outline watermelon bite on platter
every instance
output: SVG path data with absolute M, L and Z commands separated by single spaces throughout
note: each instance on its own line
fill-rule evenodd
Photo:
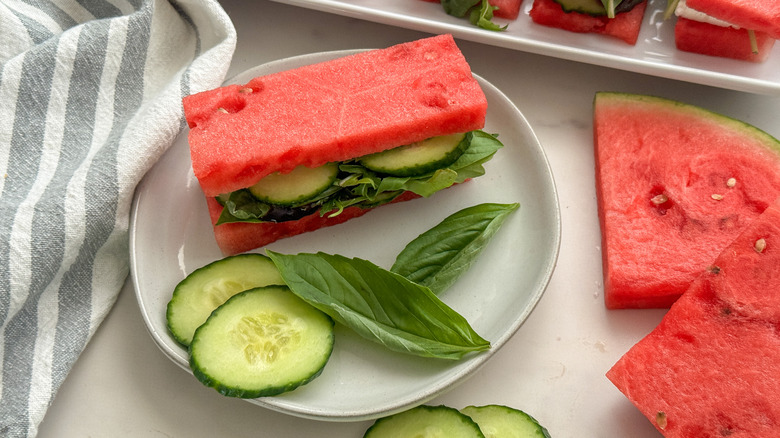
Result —
M 721 26 L 679 17 L 675 25 L 675 42 L 677 49 L 688 52 L 753 62 L 763 62 L 768 58 L 771 50 L 775 43 L 775 39 L 763 32 L 754 32 L 755 48 L 751 42 L 751 37 L 746 29 Z
M 497 8 L 493 11 L 494 17 L 510 20 L 514 20 L 518 18 L 522 1 L 523 0 L 489 0 L 490 5 Z M 434 3 L 441 3 L 441 0 L 422 0 Z M 481 0 L 475 0 L 473 4 L 477 4 Z
M 780 2 L 776 1 L 767 2 L 720 0 L 670 0 L 664 16 L 669 17 L 673 14 L 678 17 L 675 26 L 675 44 L 678 50 L 689 52 L 752 62 L 763 62 L 768 58 L 776 39 L 780 33 Z
M 617 13 L 613 19 L 609 17 L 600 0 L 577 2 L 572 2 L 561 0 L 534 0 L 533 5 L 529 13 L 530 17 L 534 23 L 541 25 L 565 30 L 576 33 L 593 33 L 617 38 L 631 45 L 636 44 L 647 4 L 646 0 L 637 3 L 628 11 Z M 564 4 L 572 3 L 571 8 L 566 10 Z
M 598 211 L 601 229 L 605 302 L 606 308 L 668 308 L 690 285 L 696 277 L 739 233 L 742 229 L 760 215 L 780 194 L 780 141 L 748 124 L 693 106 L 657 97 L 605 92 L 597 93 L 594 102 L 594 141 Z
M 776 202 L 746 228 L 699 276 L 688 291 L 674 304 L 657 327 L 628 351 L 606 374 L 609 379 L 649 420 L 666 438 L 727 437 L 773 438 L 780 436 L 780 316 L 780 205 Z

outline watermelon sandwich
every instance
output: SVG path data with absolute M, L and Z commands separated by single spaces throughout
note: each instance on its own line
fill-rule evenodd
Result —
M 780 204 L 776 202 L 770 206 L 716 257 L 712 259 L 689 289 L 671 308 L 657 327 L 622 356 L 607 373 L 607 377 L 648 419 L 666 438 L 715 437 L 776 438 L 780 435 L 780 314 Z
M 687 0 L 670 0 L 666 13 L 667 18 L 673 13 L 678 17 L 675 26 L 675 43 L 677 48 L 682 51 L 753 62 L 763 62 L 769 55 L 776 38 L 780 37 L 780 1 Z
M 242 85 L 230 85 L 184 97 L 183 107 L 190 130 L 188 137 L 193 170 L 204 193 L 218 244 L 224 254 L 246 252 L 283 238 L 348 221 L 380 205 L 429 195 L 485 173 L 482 165 L 503 145 L 492 135 L 483 132 L 487 107 L 486 98 L 451 35 L 440 35 L 381 49 L 360 52 L 341 58 L 258 77 Z
M 691 105 L 651 96 L 603 92 L 596 94 L 594 101 L 594 142 L 596 169 L 596 190 L 601 231 L 605 304 L 607 308 L 667 308 L 687 289 L 697 276 L 747 225 L 758 217 L 780 194 L 780 141 L 753 126 Z
M 647 4 L 647 0 L 534 0 L 532 7 L 529 14 L 533 22 L 545 26 L 557 28 L 576 33 L 593 33 L 613 37 L 632 45 L 636 44 Z

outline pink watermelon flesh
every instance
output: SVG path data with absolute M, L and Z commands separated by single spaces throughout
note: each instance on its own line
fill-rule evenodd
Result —
M 668 307 L 688 288 L 700 271 L 780 194 L 780 142 L 755 127 L 693 106 L 655 97 L 616 93 L 597 93 L 594 103 L 594 134 L 597 195 L 602 241 L 605 304 L 609 309 Z
M 672 438 L 710 437 L 753 438 L 774 438 L 780 435 L 780 292 L 780 205 L 775 203 L 745 229 L 696 280 L 691 287 L 671 308 L 658 327 L 633 347 L 608 371 L 607 376 L 665 437 Z M 755 244 L 762 238 L 766 247 L 759 252 Z
M 679 50 L 713 56 L 722 57 L 753 62 L 765 62 L 776 40 L 762 32 L 755 32 L 758 51 L 753 53 L 750 41 L 750 37 L 747 30 L 724 27 L 678 17 L 675 27 L 675 40 L 676 46 Z
M 605 16 L 593 16 L 581 13 L 564 11 L 560 4 L 552 0 L 534 0 L 530 15 L 533 22 L 545 26 L 558 28 L 577 33 L 593 33 L 605 35 L 617 38 L 633 46 L 637 41 L 647 3 L 643 2 L 634 7 L 631 11 L 618 14 L 612 20 Z
M 711 16 L 743 28 L 764 32 L 776 39 L 780 38 L 780 0 L 687 0 L 686 3 L 689 7 L 705 13 Z
M 266 175 L 277 171 L 288 172 L 298 165 L 313 167 L 329 162 L 346 160 L 434 136 L 479 129 L 484 126 L 487 104 L 485 96 L 451 35 L 440 35 L 379 50 L 372 50 L 330 61 L 256 78 L 245 85 L 232 85 L 185 97 L 183 103 L 190 130 L 189 139 L 193 170 L 206 196 L 214 196 L 250 186 Z

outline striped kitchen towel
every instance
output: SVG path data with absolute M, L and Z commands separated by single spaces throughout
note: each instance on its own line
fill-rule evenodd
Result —
M 129 271 L 128 222 L 134 188 L 144 174 L 171 144 L 184 125 L 181 104 L 182 96 L 221 84 L 235 49 L 235 28 L 216 0 L 0 0 L 0 437 L 33 437 L 60 384 L 117 298 Z

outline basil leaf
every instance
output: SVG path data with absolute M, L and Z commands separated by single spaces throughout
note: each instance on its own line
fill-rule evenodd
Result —
M 447 217 L 440 223 L 411 241 L 398 255 L 391 270 L 422 286 L 427 286 L 434 294 L 438 294 L 450 287 L 473 263 L 506 219 L 508 215 L 519 208 L 519 203 L 505 204 L 486 203 L 463 209 Z
M 445 12 L 450 15 L 461 18 L 467 17 L 472 24 L 484 29 L 494 31 L 501 31 L 506 30 L 507 26 L 502 27 L 492 22 L 494 10 L 498 9 L 498 7 L 493 6 L 486 0 L 441 0 L 441 4 Z
M 415 284 L 402 276 L 384 269 L 366 260 L 322 253 L 289 255 L 266 251 L 280 271 L 284 281 L 296 295 L 330 316 L 336 321 L 350 328 L 362 337 L 382 344 L 391 350 L 426 357 L 458 359 L 470 352 L 482 351 L 490 348 L 490 343 L 479 336 L 462 316 L 442 302 L 426 287 Z
M 486 0 L 482 0 L 481 7 L 477 8 L 472 8 L 469 19 L 471 23 L 481 28 L 493 31 L 502 31 L 506 30 L 508 26 L 506 25 L 502 27 L 492 21 L 494 15 L 493 11 L 498 9 L 498 7 L 493 6 Z
M 466 16 L 469 12 L 469 10 L 480 2 L 480 0 L 441 0 L 441 4 L 445 12 L 450 15 L 461 18 Z

